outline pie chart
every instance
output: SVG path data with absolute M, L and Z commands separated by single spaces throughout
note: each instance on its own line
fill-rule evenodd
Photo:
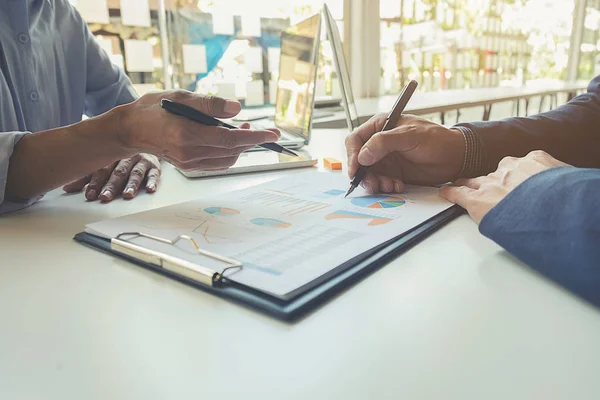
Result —
M 291 224 L 277 219 L 265 218 L 255 218 L 250 221 L 254 225 L 274 228 L 288 228 L 292 225 Z
M 394 196 L 367 196 L 365 197 L 360 197 L 352 199 L 352 204 L 361 207 L 366 208 L 387 209 L 391 208 L 395 208 L 403 206 L 406 202 L 403 198 Z
M 219 216 L 231 216 L 240 214 L 241 213 L 237 210 L 229 208 L 219 207 L 208 207 L 204 209 L 206 213 Z

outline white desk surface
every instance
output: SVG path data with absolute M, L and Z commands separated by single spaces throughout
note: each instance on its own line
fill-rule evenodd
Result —
M 194 199 L 207 194 L 250 186 L 280 176 L 292 176 L 301 170 L 190 181 L 166 165 L 160 189 L 154 196 L 143 194 L 134 201 L 117 200 L 110 204 L 86 203 L 81 195 L 50 194 L 40 203 L 22 212 L 0 218 L 0 399 L 357 399 L 600 399 L 600 312 L 533 273 L 478 233 L 476 225 L 466 216 L 458 218 L 403 255 L 294 325 L 283 323 L 160 276 L 75 243 L 72 238 L 86 223 Z M 342 149 L 339 132 L 316 131 L 313 149 L 326 149 L 328 156 Z

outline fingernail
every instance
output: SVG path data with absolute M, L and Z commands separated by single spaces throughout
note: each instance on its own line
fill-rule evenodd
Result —
M 156 185 L 152 184 L 148 186 L 147 189 L 148 191 L 153 192 L 156 190 Z
M 236 114 L 240 112 L 241 110 L 241 105 L 240 103 L 236 101 L 226 100 L 224 108 L 224 112 L 228 113 L 229 114 Z
M 96 190 L 92 189 L 88 191 L 87 190 L 86 197 L 89 200 L 93 200 L 97 198 L 97 194 Z
M 130 187 L 127 187 L 123 193 L 125 197 L 129 197 L 129 198 L 133 197 L 134 193 L 135 193 L 134 188 Z
M 372 153 L 368 147 L 364 147 L 360 152 L 358 156 L 358 160 L 360 164 L 365 165 L 370 165 L 373 163 L 374 157 Z
M 393 191 L 394 190 L 393 185 L 392 185 L 388 183 L 385 183 L 381 186 L 383 186 L 383 191 L 387 193 L 389 193 Z
M 103 200 L 106 201 L 111 200 L 112 198 L 112 193 L 108 190 L 106 190 L 102 192 L 101 197 L 103 197 Z

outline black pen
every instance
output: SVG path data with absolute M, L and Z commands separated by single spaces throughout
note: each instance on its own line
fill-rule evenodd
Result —
M 391 111 L 388 115 L 381 131 L 386 131 L 393 128 L 397 124 L 409 101 L 416 89 L 418 85 L 417 81 L 411 80 L 403 89 L 395 103 Z M 344 197 L 346 197 L 356 189 L 368 171 L 368 167 L 360 165 L 356 174 L 351 182 L 351 185 Z
M 160 106 L 167 111 L 176 115 L 184 117 L 207 126 L 220 126 L 232 129 L 240 129 L 240 128 L 224 122 L 203 113 L 189 106 L 166 99 L 161 99 Z M 298 157 L 297 154 L 276 143 L 264 143 L 259 145 L 259 146 L 269 150 L 291 156 Z

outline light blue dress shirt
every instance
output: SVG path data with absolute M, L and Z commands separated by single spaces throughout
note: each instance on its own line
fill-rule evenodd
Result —
M 72 124 L 81 120 L 82 115 L 95 116 L 103 113 L 118 105 L 128 103 L 136 99 L 137 95 L 124 72 L 112 64 L 108 56 L 100 47 L 77 11 L 65 0 L 0 0 L 0 214 L 22 208 L 38 200 L 29 199 L 19 203 L 5 201 L 5 190 L 10 157 L 16 144 L 26 134 Z

